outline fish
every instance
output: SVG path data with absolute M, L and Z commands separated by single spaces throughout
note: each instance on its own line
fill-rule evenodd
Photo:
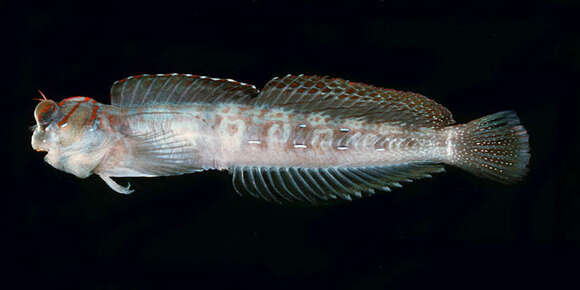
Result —
M 114 83 L 111 89 L 111 104 L 107 105 L 85 96 L 69 97 L 57 102 L 42 96 L 34 111 L 35 122 L 31 144 L 36 151 L 46 152 L 44 160 L 53 167 L 81 178 L 97 175 L 114 191 L 124 194 L 132 193 L 131 185 L 121 186 L 112 178 L 171 176 L 214 170 L 227 171 L 233 175 L 233 186 L 236 192 L 276 203 L 303 203 L 315 205 L 336 200 L 353 200 L 402 187 L 402 183 L 430 177 L 445 170 L 445 166 L 455 166 L 478 176 L 506 184 L 519 183 L 527 175 L 530 156 L 529 137 L 515 111 L 502 111 L 462 124 L 456 124 L 450 111 L 442 105 L 418 93 L 389 89 L 327 76 L 305 75 L 288 75 L 271 79 L 260 91 L 253 85 L 237 81 L 189 74 L 144 74 L 125 78 Z

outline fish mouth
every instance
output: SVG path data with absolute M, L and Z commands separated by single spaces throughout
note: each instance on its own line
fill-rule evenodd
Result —
M 37 152 L 48 152 L 48 148 L 45 148 L 48 146 L 42 146 L 46 144 L 41 144 L 44 142 L 40 142 L 33 136 L 31 143 L 31 147 Z
M 35 150 L 37 152 L 48 152 L 48 149 L 45 148 L 36 144 L 33 144 L 33 150 Z M 37 145 L 38 146 L 34 146 L 36 145 Z

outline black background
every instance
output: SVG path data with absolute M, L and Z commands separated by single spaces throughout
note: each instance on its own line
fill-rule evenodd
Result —
M 297 289 L 309 287 L 359 289 L 450 287 L 467 289 L 540 286 L 548 288 L 577 287 L 580 199 L 578 193 L 578 83 L 580 40 L 575 19 L 579 11 L 574 1 L 483 1 L 439 4 L 434 1 L 315 2 L 220 1 L 182 4 L 168 1 L 113 4 L 0 4 L 9 15 L 3 18 L 4 58 L 3 80 L 5 128 L 4 157 L 8 180 L 3 189 L 4 237 L 9 275 L 22 286 L 70 286 L 90 289 L 199 288 L 222 286 Z M 231 78 L 261 87 L 272 77 L 293 73 L 329 75 L 381 86 L 423 93 L 449 108 L 459 123 L 502 110 L 515 109 L 529 132 L 532 151 L 529 176 L 521 185 L 505 186 L 479 179 L 452 167 L 446 174 L 406 185 L 403 189 L 362 200 L 325 207 L 280 206 L 236 195 L 226 172 L 209 172 L 175 177 L 127 179 L 137 191 L 128 197 L 113 192 L 96 176 L 83 180 L 52 168 L 29 146 L 37 88 L 55 100 L 74 95 L 87 95 L 107 104 L 110 83 L 131 74 L 175 72 Z

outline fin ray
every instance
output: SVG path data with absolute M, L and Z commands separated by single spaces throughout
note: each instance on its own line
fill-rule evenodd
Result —
M 312 190 L 310 186 L 306 183 L 304 179 L 299 173 L 297 169 L 293 167 L 289 167 L 285 169 L 290 173 L 291 173 L 292 178 L 291 179 L 292 185 L 297 189 L 304 199 L 308 201 L 309 202 L 313 202 L 312 197 Z M 306 190 L 309 194 L 310 192 L 310 196 L 303 191 Z M 303 185 L 302 187 L 297 183 L 299 182 Z
M 274 190 L 279 196 L 287 201 L 291 201 L 291 199 L 288 199 L 288 197 L 280 191 L 276 185 L 276 181 L 275 183 L 273 176 L 272 178 L 272 170 L 265 169 L 265 173 L 268 178 L 269 183 L 267 184 L 271 185 Z
M 333 117 L 350 118 L 360 118 L 372 122 L 395 122 L 407 126 L 411 126 L 435 128 L 441 128 L 455 123 L 449 110 L 432 100 L 419 94 L 408 92 L 386 89 L 336 78 L 298 75 L 287 75 L 287 76 L 270 80 L 256 98 L 251 100 L 254 105 L 262 106 L 281 107 L 302 112 L 319 112 Z
M 191 157 L 196 151 L 188 141 L 180 137 L 171 131 L 163 128 L 156 128 L 149 133 L 139 133 L 128 131 L 123 132 L 131 149 L 130 151 L 135 157 L 131 166 L 132 169 L 146 176 L 162 176 L 177 175 L 202 171 L 202 169 L 195 166 Z
M 275 194 L 273 194 L 268 185 L 264 177 L 264 174 L 261 167 L 256 167 L 257 173 L 259 180 L 258 186 L 262 185 L 266 191 L 266 192 L 268 195 L 268 197 L 272 199 L 272 201 L 276 202 L 277 203 L 281 203 L 281 201 L 277 198 Z
M 298 170 L 302 169 L 304 175 L 316 188 L 316 190 L 313 189 L 312 191 L 314 195 L 318 198 L 322 200 L 326 200 L 328 198 L 323 195 L 324 191 L 320 185 L 316 181 L 312 176 L 309 171 L 310 171 L 309 168 L 301 168 Z
M 485 177 L 503 183 L 513 183 L 522 180 L 527 173 L 530 156 L 529 138 L 526 130 L 521 124 L 515 112 L 511 111 L 503 111 L 474 120 L 466 124 L 450 127 L 455 140 L 455 145 L 453 157 L 450 163 L 466 170 L 476 175 Z
M 111 104 L 123 107 L 136 107 L 155 104 L 174 104 L 204 102 L 212 103 L 215 102 L 232 102 L 243 103 L 247 102 L 250 98 L 258 94 L 258 90 L 254 86 L 228 79 L 208 78 L 208 77 L 186 74 L 167 74 L 149 75 L 145 74 L 125 78 L 114 83 L 111 89 Z
M 259 167 L 245 166 L 232 168 L 234 187 L 239 194 L 246 194 L 272 202 L 283 203 L 301 202 L 313 205 L 335 199 L 350 200 L 372 195 L 376 189 L 390 191 L 390 187 L 402 187 L 401 182 L 409 182 L 413 180 L 427 177 L 431 174 L 444 171 L 442 165 L 438 163 L 424 162 L 416 162 L 391 166 L 373 167 L 342 167 L 320 168 L 282 167 Z

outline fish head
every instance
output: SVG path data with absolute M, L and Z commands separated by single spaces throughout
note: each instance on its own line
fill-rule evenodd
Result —
M 33 149 L 40 152 L 47 152 L 44 160 L 55 168 L 82 178 L 88 177 L 99 163 L 104 155 L 104 132 L 88 125 L 92 114 L 90 104 L 79 101 L 64 101 L 59 103 L 46 99 L 39 102 L 34 111 L 34 116 L 36 124 L 33 128 L 33 133 L 31 143 Z

